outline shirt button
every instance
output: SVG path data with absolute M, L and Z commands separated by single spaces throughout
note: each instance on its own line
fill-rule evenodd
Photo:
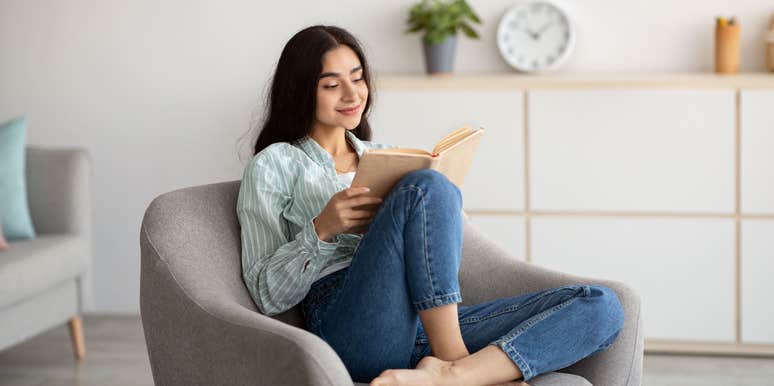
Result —
M 434 302 L 435 305 L 440 305 L 442 304 L 442 300 L 440 299 L 435 299 Z

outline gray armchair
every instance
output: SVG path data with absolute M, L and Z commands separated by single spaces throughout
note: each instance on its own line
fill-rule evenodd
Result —
M 26 173 L 29 209 L 37 235 L 35 239 L 12 242 L 9 250 L 0 253 L 0 337 L 0 350 L 9 347 L 58 325 L 69 322 L 75 358 L 82 359 L 85 353 L 80 315 L 83 308 L 84 276 L 90 263 L 91 243 L 91 196 L 89 159 L 85 151 L 76 149 L 50 149 L 27 147 L 26 152 Z
M 240 261 L 240 229 L 235 209 L 239 186 L 239 180 L 184 189 L 161 195 L 151 203 L 145 214 L 141 230 L 141 314 L 154 380 L 157 385 L 328 385 L 333 386 L 354 385 L 346 369 L 331 347 L 321 339 L 303 329 L 303 320 L 298 306 L 278 316 L 268 317 L 258 312 L 242 280 Z M 633 290 L 621 283 L 577 277 L 549 270 L 511 258 L 466 221 L 464 226 L 463 257 L 460 278 L 463 295 L 466 304 L 574 283 L 594 283 L 608 286 L 617 292 L 626 313 L 625 325 L 615 343 L 605 351 L 587 358 L 565 369 L 536 377 L 528 383 L 535 386 L 558 385 L 640 386 L 642 368 L 643 346 L 639 297 Z

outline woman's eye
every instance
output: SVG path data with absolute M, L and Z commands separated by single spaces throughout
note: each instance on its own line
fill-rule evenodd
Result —
M 335 84 L 331 85 L 324 85 L 323 87 L 326 89 L 332 89 L 337 87 L 338 85 L 339 84 Z M 357 82 L 362 81 L 365 79 L 361 77 L 362 78 L 354 79 L 353 82 Z

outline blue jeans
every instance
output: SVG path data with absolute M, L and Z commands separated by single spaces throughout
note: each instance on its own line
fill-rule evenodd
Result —
M 369 382 L 386 369 L 415 368 L 420 359 L 431 354 L 429 344 L 418 315 L 418 311 L 462 301 L 458 279 L 462 243 L 461 192 L 441 173 L 425 169 L 406 174 L 389 193 L 373 218 L 354 253 L 350 266 L 317 280 L 301 304 L 307 329 L 325 340 L 341 358 L 355 382 Z M 623 325 L 624 314 L 616 294 L 608 287 L 593 285 L 569 285 L 457 308 L 464 343 L 471 354 L 491 344 L 499 347 L 520 368 L 525 382 L 540 374 L 563 368 L 609 347 L 617 337 Z

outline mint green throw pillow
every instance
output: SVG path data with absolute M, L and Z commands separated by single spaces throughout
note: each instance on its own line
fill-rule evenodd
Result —
M 0 124 L 0 222 L 6 239 L 10 241 L 35 238 L 35 234 L 28 207 L 26 185 L 25 164 L 26 120 L 23 116 Z

